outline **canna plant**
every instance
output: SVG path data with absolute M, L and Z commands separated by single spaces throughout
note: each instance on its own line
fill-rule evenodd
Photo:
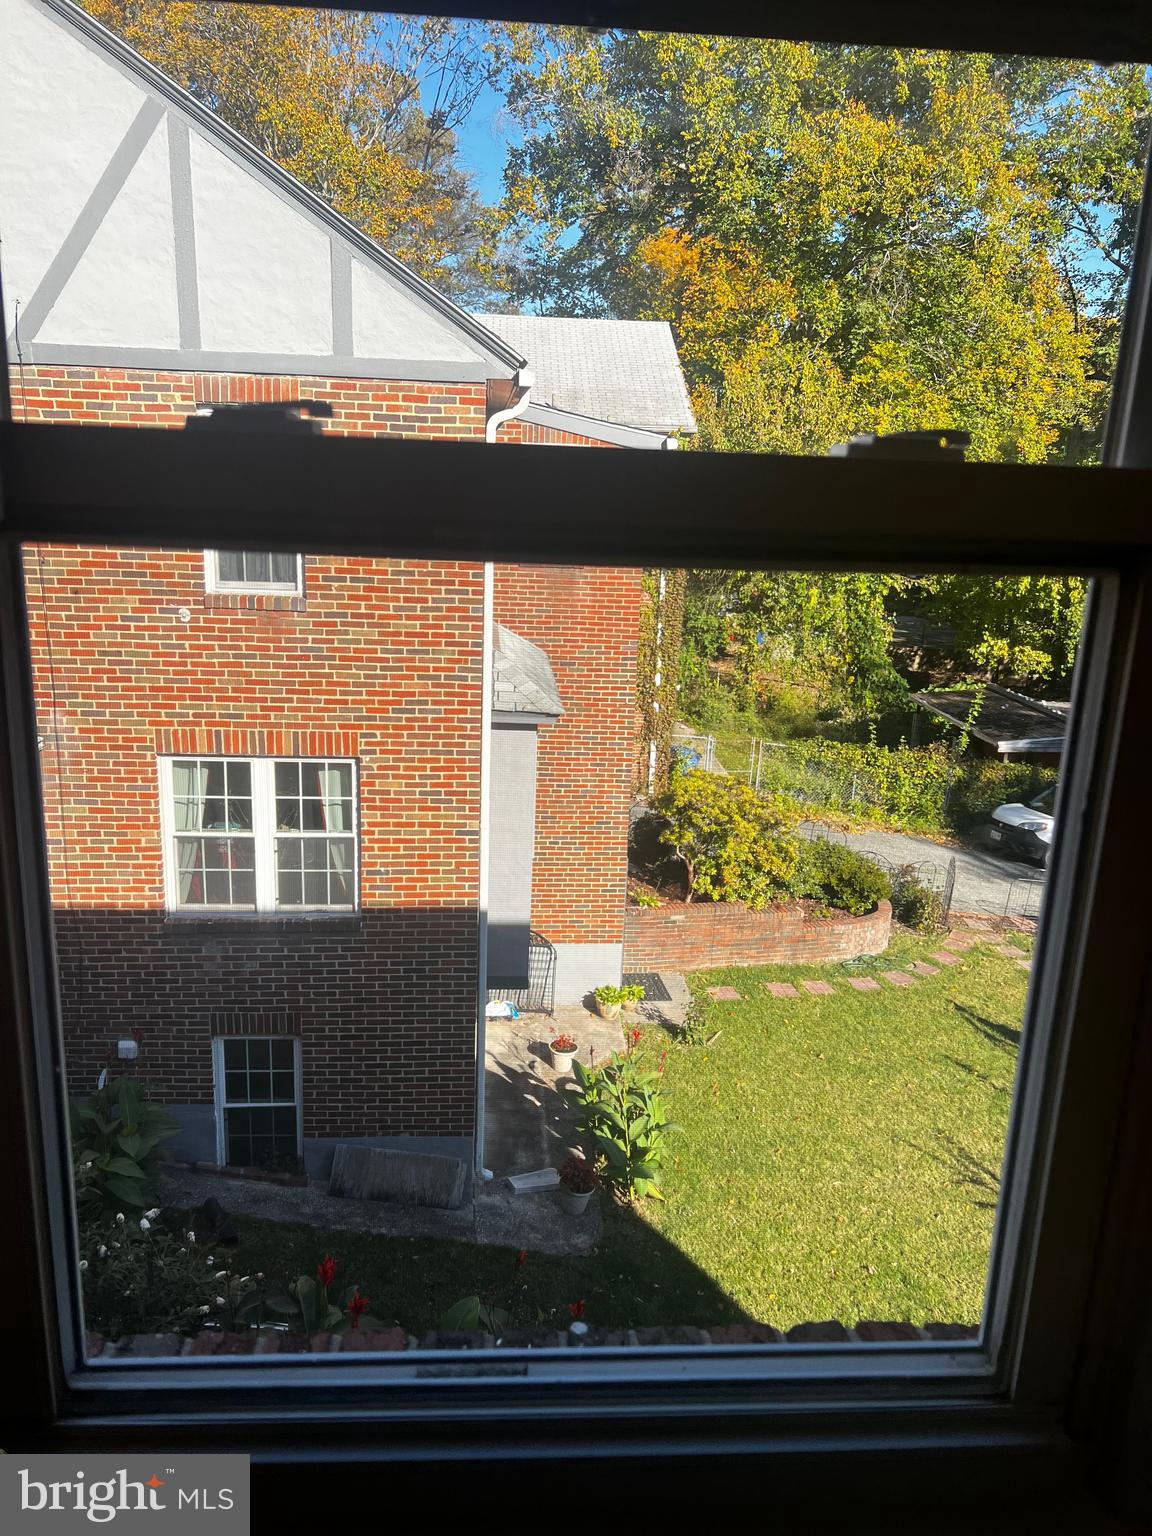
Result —
M 665 1138 L 681 1128 L 668 1120 L 661 1089 L 661 1075 L 644 1069 L 637 1057 L 614 1055 L 599 1068 L 588 1069 L 578 1062 L 574 1064 L 578 1087 L 579 1129 L 591 1135 L 604 1161 L 603 1180 L 629 1196 L 664 1199 L 659 1187 Z
M 350 1286 L 337 1296 L 332 1293 L 338 1263 L 332 1256 L 327 1255 L 317 1264 L 315 1277 L 301 1275 L 289 1285 L 286 1294 L 270 1297 L 267 1302 L 268 1312 L 308 1334 L 319 1332 L 335 1333 L 360 1330 L 379 1331 L 387 1325 L 367 1313 L 370 1300 L 361 1295 L 359 1286 Z
M 162 1142 L 177 1132 L 176 1122 L 162 1107 L 144 1098 L 135 1079 L 110 1077 L 89 1099 L 71 1101 L 70 1118 L 78 1217 L 90 1222 L 125 1210 L 141 1210 L 152 1205 L 164 1152 Z

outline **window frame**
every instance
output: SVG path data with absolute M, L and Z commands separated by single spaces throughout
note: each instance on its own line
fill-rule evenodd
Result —
M 277 1100 L 232 1102 L 227 1098 L 224 1053 L 227 1041 L 242 1039 L 246 1041 L 257 1040 L 262 1042 L 290 1039 L 293 1047 L 293 1063 L 294 1095 L 291 1103 L 296 1113 L 296 1151 L 298 1157 L 303 1158 L 303 1092 L 301 1062 L 301 1042 L 298 1036 L 267 1035 L 213 1035 L 212 1042 L 213 1081 L 213 1099 L 216 1121 L 217 1162 L 222 1166 L 229 1164 L 226 1116 L 229 1109 L 252 1108 L 287 1107 L 288 1101 Z
M 304 597 L 304 555 L 295 551 L 296 575 L 292 582 L 281 582 L 270 580 L 266 582 L 244 581 L 230 581 L 221 577 L 219 571 L 219 556 L 223 551 L 219 548 L 206 548 L 204 552 L 205 592 L 209 595 L 258 595 Z M 253 551 L 242 549 L 241 555 Z M 278 553 L 283 551 L 266 551 L 270 553 Z
M 218 919 L 242 921 L 258 918 L 279 920 L 315 916 L 354 916 L 360 912 L 360 867 L 359 764 L 356 758 L 323 758 L 251 757 L 208 753 L 200 754 L 162 754 L 157 757 L 159 810 L 163 857 L 165 908 L 170 919 Z M 174 764 L 188 762 L 246 762 L 251 768 L 252 829 L 250 833 L 221 833 L 217 835 L 250 837 L 253 844 L 255 905 L 183 903 L 179 901 L 179 869 L 174 847 L 179 836 L 204 836 L 217 834 L 180 833 L 175 826 Z M 275 769 L 280 762 L 301 765 L 312 762 L 350 767 L 352 778 L 352 828 L 347 832 L 279 832 L 276 823 Z M 290 835 L 317 839 L 346 838 L 352 843 L 352 904 L 279 905 L 278 891 L 277 838 Z
M 1152 1416 L 1133 1393 L 1143 1341 L 1114 1303 L 1137 1297 L 1147 1324 L 1149 1097 L 1152 1085 L 1145 972 L 1152 920 L 1123 894 L 1151 745 L 1145 702 L 1152 694 L 1152 541 L 1145 515 L 1152 487 L 1152 337 L 1147 193 L 1109 425 L 1108 469 L 1085 471 L 970 465 L 947 477 L 926 466 L 671 455 L 640 473 L 617 455 L 568 454 L 558 479 L 555 449 L 522 448 L 495 468 L 471 445 L 357 444 L 344 456 L 332 440 L 282 441 L 279 469 L 256 442 L 187 446 L 179 434 L 0 425 L 0 457 L 6 529 L 0 558 L 3 683 L 12 739 L 0 744 L 0 832 L 20 857 L 0 859 L 0 889 L 10 942 L 0 950 L 1 1028 L 13 1069 L 0 1078 L 0 1129 L 12 1159 L 1 1191 L 8 1233 L 27 1259 L 6 1281 L 29 1324 L 13 1331 L 7 1363 L 26 1385 L 9 1448 L 116 1447 L 127 1430 L 158 1443 L 234 1446 L 239 1413 L 256 1455 L 410 1469 L 431 1454 L 478 1468 L 571 1457 L 574 1447 L 744 1465 L 811 1510 L 830 1490 L 811 1476 L 836 1468 L 857 1512 L 901 1484 L 937 1501 L 1033 1489 L 1059 1508 L 1085 1451 L 1111 1490 L 1139 1496 L 1140 1439 Z M 1075 569 L 1107 578 L 1089 608 L 1090 666 L 1077 687 L 1082 703 L 1066 829 L 1055 856 L 1038 989 L 1064 1022 L 1026 1116 L 1013 1117 L 1013 1175 L 1026 1185 L 1015 1267 L 997 1298 L 1000 1347 L 979 1392 L 954 1393 L 953 1351 L 915 1346 L 934 1371 L 911 1370 L 906 1351 L 855 1345 L 853 1375 L 819 1346 L 792 1352 L 805 1371 L 778 1375 L 770 1399 L 747 1351 L 728 1347 L 692 1364 L 681 1350 L 656 1351 L 625 1381 L 609 1358 L 564 1393 L 543 1360 L 514 1407 L 505 1384 L 431 1371 L 397 1398 L 376 1366 L 337 1372 L 324 1363 L 305 1385 L 294 1362 L 216 1363 L 206 1393 L 234 1392 L 222 1416 L 190 1373 L 126 1360 L 89 1393 L 71 1301 L 73 1242 L 60 1213 L 71 1179 L 55 1083 L 60 1072 L 44 850 L 38 832 L 34 724 L 18 547 L 20 538 L 196 547 L 157 528 L 191 526 L 197 516 L 252 543 L 314 524 L 295 549 L 524 561 L 897 568 Z M 709 28 L 796 36 L 1141 60 L 1152 57 L 1148 28 L 1128 5 L 975 7 L 949 13 L 883 0 L 870 9 L 812 0 L 776 7 L 758 29 L 730 5 L 708 15 Z M 691 29 L 701 14 L 683 3 L 657 8 L 637 0 L 606 11 L 503 0 L 503 17 Z M 382 476 L 395 504 L 454 509 L 468 486 L 469 517 L 445 509 L 415 531 L 378 502 Z M 315 505 L 337 508 L 323 546 L 315 541 Z M 301 1477 L 279 1483 L 299 1499 Z M 191 468 L 191 484 L 164 478 Z M 236 498 L 240 482 L 260 505 Z

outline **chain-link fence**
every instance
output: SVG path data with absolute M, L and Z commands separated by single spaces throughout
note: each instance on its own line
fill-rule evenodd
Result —
M 814 758 L 806 759 L 797 755 L 794 746 L 753 738 L 750 743 L 747 781 L 757 791 L 782 793 L 803 805 L 847 812 L 884 812 L 888 798 L 879 782 L 864 770 L 840 768 Z

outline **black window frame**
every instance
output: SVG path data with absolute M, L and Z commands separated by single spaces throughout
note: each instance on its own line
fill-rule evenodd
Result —
M 0 423 L 2 688 L 10 736 L 0 756 L 0 889 L 7 936 L 0 977 L 7 1072 L 0 1075 L 3 1229 L 24 1262 L 3 1281 L 24 1323 L 6 1344 L 8 1368 L 27 1385 L 19 1416 L 4 1423 L 9 1448 L 116 1447 L 129 1433 L 137 1444 L 234 1445 L 237 1421 L 262 1457 L 397 1466 L 432 1454 L 463 1463 L 568 1456 L 573 1448 L 773 1464 L 779 1488 L 811 1487 L 810 1467 L 847 1457 L 869 1501 L 905 1456 L 910 1488 L 946 1469 L 948 1488 L 1019 1489 L 1025 1467 L 1061 1491 L 1087 1454 L 1115 1497 L 1138 1497 L 1138 1433 L 1150 1423 L 1137 1372 L 1148 1351 L 1147 1263 L 1152 1227 L 1144 1176 L 1151 1140 L 1142 1102 L 1152 1087 L 1146 968 L 1152 921 L 1127 894 L 1133 808 L 1139 808 L 1151 740 L 1146 703 L 1152 692 L 1152 339 L 1147 196 L 1110 421 L 1106 468 L 907 464 L 729 455 L 602 455 L 535 446 L 489 456 L 482 445 L 298 437 L 275 439 Z M 1078 679 L 1034 1008 L 1052 1031 L 1025 1033 L 1024 1061 L 1049 1053 L 1025 1112 L 1012 1120 L 1014 1264 L 993 1300 L 996 1352 L 972 1371 L 976 1351 L 932 1346 L 805 1347 L 766 1384 L 764 1352 L 728 1346 L 692 1356 L 676 1350 L 504 1362 L 515 1378 L 410 1360 L 391 1376 L 376 1363 L 210 1362 L 196 1379 L 160 1361 L 85 1372 L 73 1304 L 71 1236 L 59 1217 L 69 1164 L 56 1088 L 61 1071 L 19 551 L 21 542 L 73 541 L 559 563 L 1072 570 L 1098 577 L 1087 619 L 1087 665 Z M 978 6 L 937 18 L 889 0 L 868 10 L 812 0 L 778 6 L 755 27 L 723 3 L 708 10 L 708 29 L 1116 58 L 1152 59 L 1151 24 L 1126 6 Z M 699 28 L 695 6 L 505 4 L 446 11 Z M 324 541 L 316 541 L 315 505 L 326 506 Z

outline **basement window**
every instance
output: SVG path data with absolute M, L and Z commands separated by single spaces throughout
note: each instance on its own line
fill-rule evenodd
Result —
M 234 551 L 208 550 L 205 554 L 205 588 L 208 593 L 261 593 L 300 596 L 303 591 L 303 556 L 296 553 L 241 550 Z

